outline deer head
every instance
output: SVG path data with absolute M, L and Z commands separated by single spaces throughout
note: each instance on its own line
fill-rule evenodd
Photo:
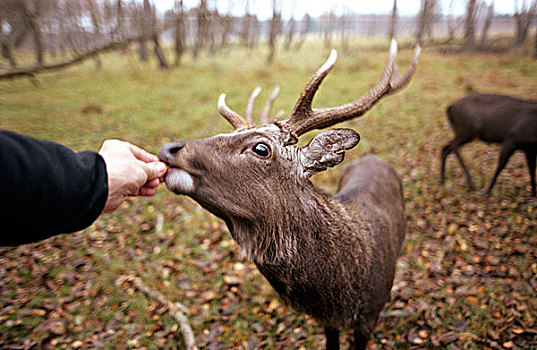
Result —
M 326 128 L 333 125 L 362 115 L 383 97 L 400 89 L 408 83 L 417 65 L 420 49 L 418 45 L 413 61 L 405 74 L 399 74 L 395 61 L 398 43 L 391 41 L 390 54 L 378 84 L 366 94 L 353 102 L 338 107 L 313 109 L 312 102 L 315 93 L 336 61 L 337 53 L 333 50 L 324 65 L 310 78 L 290 115 L 286 119 L 258 126 L 252 124 L 252 107 L 260 89 L 254 90 L 249 101 L 245 119 L 226 105 L 224 93 L 219 97 L 218 110 L 235 128 L 234 132 L 199 140 L 171 142 L 163 146 L 159 153 L 159 158 L 171 166 L 165 178 L 167 188 L 176 193 L 190 196 L 213 214 L 225 220 L 232 234 L 241 246 L 247 250 L 263 249 L 263 237 L 257 237 L 256 249 L 251 245 L 252 238 L 245 237 L 254 227 L 263 226 L 277 235 L 276 231 L 283 232 L 282 225 L 291 230 L 290 225 L 301 225 L 300 212 L 306 210 L 317 191 L 308 179 L 313 175 L 343 162 L 344 152 L 356 146 L 360 139 L 356 131 L 349 129 L 332 129 L 319 133 L 304 147 L 297 147 L 298 138 L 307 131 Z M 265 123 L 276 94 L 275 90 L 261 116 Z M 290 215 L 295 218 L 292 223 L 286 219 Z M 249 250 L 248 255 L 257 253 Z

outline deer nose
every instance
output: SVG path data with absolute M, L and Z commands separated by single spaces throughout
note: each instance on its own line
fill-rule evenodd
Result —
M 169 164 L 173 159 L 176 154 L 183 148 L 184 148 L 184 143 L 178 141 L 176 142 L 171 142 L 166 144 L 159 150 L 158 154 L 158 158 L 162 161 Z

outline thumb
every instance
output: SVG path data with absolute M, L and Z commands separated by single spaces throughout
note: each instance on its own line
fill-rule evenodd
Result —
M 149 181 L 156 178 L 163 177 L 167 170 L 167 167 L 165 163 L 161 162 L 151 162 L 149 163 L 145 163 L 146 167 L 145 167 L 148 180 Z

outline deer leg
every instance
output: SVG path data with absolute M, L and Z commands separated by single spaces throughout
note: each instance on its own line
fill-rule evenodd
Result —
M 531 195 L 535 197 L 537 196 L 536 191 L 536 169 L 537 151 L 533 150 L 526 150 L 525 153 L 529 171 L 530 172 L 531 186 Z
M 440 181 L 441 185 L 443 185 L 445 181 L 445 164 L 447 156 L 452 152 L 451 147 L 451 142 L 450 142 L 442 148 L 441 155 L 441 174 Z
M 507 142 L 502 145 L 502 147 L 498 161 L 497 168 L 493 177 L 490 183 L 487 187 L 484 193 L 487 196 L 489 196 L 492 189 L 500 172 L 504 169 L 509 159 L 516 149 L 516 147 L 512 144 Z
M 466 179 L 470 189 L 472 190 L 476 189 L 475 188 L 472 183 L 470 174 L 463 160 L 463 159 L 458 150 L 458 146 L 455 146 L 453 151 L 455 154 L 465 174 Z
M 339 335 L 340 331 L 338 329 L 329 327 L 325 327 L 326 345 L 326 349 L 329 350 L 339 350 Z
M 354 345 L 353 349 L 356 350 L 366 350 L 369 341 L 369 337 L 365 335 L 361 332 L 359 330 L 355 330 L 354 333 Z

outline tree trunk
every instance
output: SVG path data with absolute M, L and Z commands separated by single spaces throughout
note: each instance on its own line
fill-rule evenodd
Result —
M 325 18 L 325 23 L 323 37 L 324 44 L 326 48 L 331 48 L 332 46 L 332 35 L 334 26 L 335 16 L 333 12 L 329 12 L 331 13 L 326 17 Z
M 479 47 L 483 48 L 485 47 L 489 29 L 494 15 L 494 0 L 487 8 L 487 13 L 482 29 L 482 31 L 480 43 Z
M 207 4 L 207 0 L 200 0 L 200 4 L 197 13 L 197 30 L 194 47 L 193 52 L 193 56 L 196 58 L 204 46 L 206 40 L 207 34 L 207 21 L 208 13 Z
M 11 67 L 14 68 L 17 66 L 16 62 L 13 57 L 11 53 L 11 49 L 8 43 L 4 42 L 2 42 L 1 45 L 1 51 L 2 57 L 8 60 Z
M 139 56 L 141 61 L 145 62 L 148 60 L 147 45 L 146 38 L 144 37 L 141 38 L 139 42 Z
M 123 5 L 122 0 L 117 0 L 116 7 L 116 21 L 115 36 L 115 40 L 118 41 L 122 39 L 124 33 L 123 28 L 123 21 L 124 23 L 123 14 Z
M 167 69 L 170 67 L 169 66 L 165 57 L 162 50 L 161 46 L 159 42 L 158 34 L 155 32 L 152 39 L 153 40 L 154 48 L 154 52 L 159 62 L 159 67 L 162 69 Z
M 269 53 L 266 61 L 270 64 L 272 63 L 275 55 L 275 47 L 277 36 L 278 35 L 281 16 L 277 8 L 277 0 L 273 0 L 273 14 L 271 22 L 269 37 L 268 46 L 269 44 Z
M 420 14 L 419 12 L 418 23 L 418 27 L 416 33 L 416 41 L 418 44 L 422 44 L 423 36 L 425 31 L 425 27 L 428 14 L 427 15 L 428 7 L 428 0 L 422 0 Z
M 476 4 L 476 0 L 468 0 L 467 11 L 465 23 L 464 49 L 469 50 L 475 50 L 475 20 Z
M 233 25 L 233 17 L 230 15 L 225 15 L 220 17 L 221 24 L 222 28 L 221 37 L 221 41 L 220 45 L 222 49 L 223 48 L 227 46 L 229 39 L 229 37 L 232 31 Z
M 308 35 L 311 24 L 311 17 L 306 13 L 303 18 L 302 21 L 302 29 L 300 35 L 300 39 L 297 44 L 296 47 L 296 51 L 300 50 L 306 39 Z
M 285 44 L 285 50 L 289 50 L 293 41 L 294 36 L 295 32 L 296 22 L 294 18 L 293 17 L 289 20 L 288 25 L 288 29 L 287 36 Z
M 209 42 L 209 52 L 212 56 L 216 53 L 217 49 L 215 37 L 217 26 L 218 20 L 217 22 L 218 15 L 215 13 L 211 11 L 209 18 L 208 25 L 208 36 L 207 38 Z
M 537 59 L 537 31 L 536 29 L 535 38 L 534 53 L 534 58 Z
M 34 8 L 32 13 L 23 0 L 18 0 L 18 7 L 22 14 L 24 19 L 24 23 L 27 28 L 31 34 L 34 45 L 34 50 L 38 66 L 42 66 L 44 63 L 44 50 L 41 31 L 38 22 L 40 16 L 41 6 L 41 0 L 36 0 L 34 3 Z
M 525 6 L 526 2 L 524 2 L 523 7 L 519 12 L 517 1 L 515 1 L 515 11 L 516 11 L 514 16 L 516 21 L 516 25 L 515 46 L 519 46 L 523 45 L 527 38 L 528 33 L 535 16 L 535 12 L 537 11 L 537 0 L 534 0 L 531 5 L 527 9 Z
M 181 1 L 176 1 L 175 26 L 175 64 L 176 66 L 180 65 L 181 59 L 185 51 L 185 30 L 183 0 L 179 0 Z
M 93 25 L 94 30 L 94 34 L 92 40 L 95 47 L 102 45 L 101 38 L 101 32 L 97 12 L 93 0 L 87 0 L 90 13 L 90 17 Z M 95 65 L 97 70 L 100 70 L 102 67 L 102 63 L 99 55 L 95 55 L 94 60 L 95 58 Z
M 162 50 L 159 40 L 159 32 L 157 29 L 157 23 L 156 13 L 153 7 L 149 2 L 149 0 L 144 0 L 144 17 L 147 24 L 148 24 L 150 36 L 153 43 L 154 49 L 154 53 L 156 57 L 159 62 L 159 67 L 162 69 L 168 69 L 169 66 L 165 57 Z
M 11 52 L 11 48 L 9 40 L 9 33 L 4 34 L 3 30 L 3 27 L 0 22 L 0 41 L 1 53 L 2 57 L 8 60 L 11 67 L 11 68 L 15 68 L 16 66 L 16 62 L 13 57 Z

